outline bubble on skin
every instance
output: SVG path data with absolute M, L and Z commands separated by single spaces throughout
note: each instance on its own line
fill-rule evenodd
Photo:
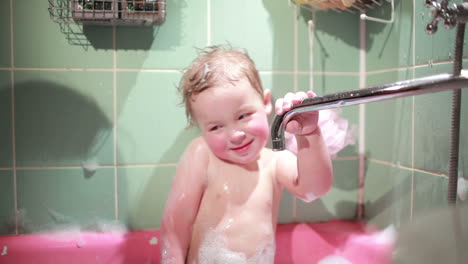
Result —
M 230 194 L 230 190 L 228 184 L 226 183 L 224 183 L 223 188 L 224 192 L 228 194 Z
M 352 263 L 346 259 L 342 257 L 338 256 L 337 256 L 332 255 L 328 256 L 319 261 L 317 264 L 354 264 Z
M 186 196 L 185 193 L 181 193 L 178 197 L 178 201 L 185 199 Z
M 169 256 L 169 241 L 168 243 L 167 239 L 163 239 L 162 243 L 161 252 L 161 264 L 175 264 L 175 258 Z
M 232 224 L 234 221 L 234 219 L 233 218 L 229 218 L 227 221 L 227 222 L 224 228 L 222 229 L 227 230 L 230 228 L 231 228 Z
M 171 209 L 175 207 L 176 202 L 179 202 L 185 199 L 186 199 L 186 194 L 184 192 L 180 191 L 174 191 L 175 195 L 170 197 L 169 198 L 166 204 L 166 207 Z
M 258 247 L 256 253 L 248 259 L 245 254 L 241 252 L 237 252 L 227 249 L 226 244 L 226 238 L 221 232 L 210 229 L 206 234 L 200 246 L 199 253 L 199 264 L 214 264 L 218 263 L 229 264 L 254 264 L 258 263 L 267 264 L 272 264 L 274 261 L 275 246 L 273 240 L 266 243 L 264 246 Z

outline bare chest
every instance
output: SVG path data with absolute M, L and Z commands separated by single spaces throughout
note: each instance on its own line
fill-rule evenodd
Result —
M 201 252 L 208 247 L 209 233 L 218 234 L 221 238 L 223 247 L 233 252 L 239 252 L 250 258 L 256 254 L 259 246 L 263 247 L 272 242 L 274 238 L 279 201 L 281 194 L 281 188 L 274 179 L 274 169 L 269 166 L 261 166 L 249 169 L 236 167 L 227 165 L 213 166 L 208 171 L 207 184 L 193 229 L 191 248 L 191 257 Z
M 222 164 L 211 167 L 208 171 L 207 179 L 208 179 L 204 200 L 204 202 L 212 204 L 225 213 L 229 210 L 233 211 L 238 210 L 242 210 L 247 213 L 250 210 L 264 210 L 271 211 L 275 195 L 275 189 L 274 170 L 269 166 L 260 166 L 249 168 L 240 167 L 229 164 Z

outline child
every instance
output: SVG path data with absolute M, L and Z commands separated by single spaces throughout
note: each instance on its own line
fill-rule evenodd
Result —
M 274 240 L 280 199 L 284 187 L 298 197 L 308 202 L 326 194 L 332 184 L 332 168 L 330 158 L 317 125 L 318 113 L 304 113 L 288 123 L 285 131 L 295 134 L 297 142 L 297 157 L 289 151 L 274 152 L 264 147 L 269 139 L 269 128 L 267 116 L 271 111 L 271 92 L 263 89 L 254 63 L 245 52 L 224 47 L 209 47 L 198 57 L 186 71 L 182 78 L 180 87 L 189 121 L 201 129 L 201 136 L 192 141 L 180 160 L 164 212 L 161 229 L 162 243 L 162 263 L 167 264 L 209 264 L 213 263 L 234 264 L 254 263 L 269 264 L 274 262 L 275 244 Z M 276 114 L 280 115 L 313 94 L 300 92 L 295 94 L 289 93 L 283 98 L 276 101 Z

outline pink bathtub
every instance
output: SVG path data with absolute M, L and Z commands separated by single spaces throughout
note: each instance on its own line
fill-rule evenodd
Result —
M 56 234 L 9 236 L 0 237 L 0 264 L 47 264 L 51 263 L 84 264 L 110 263 L 115 264 L 158 264 L 160 259 L 159 246 L 159 231 L 140 231 L 142 232 L 116 233 L 64 233 Z M 372 233 L 368 233 L 360 223 L 337 220 L 324 223 L 309 223 L 287 224 L 278 225 L 277 232 L 277 249 L 275 263 L 280 264 L 332 263 L 383 264 L 390 263 L 391 244 L 381 240 Z M 335 262 L 339 259 L 343 262 Z

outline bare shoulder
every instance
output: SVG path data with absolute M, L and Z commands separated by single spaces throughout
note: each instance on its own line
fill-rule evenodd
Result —
M 209 161 L 209 149 L 205 141 L 201 137 L 197 137 L 188 145 L 179 161 L 178 165 L 178 171 L 182 172 L 186 175 L 193 175 L 190 177 L 194 177 L 199 179 L 203 179 L 206 174 L 207 169 Z
M 200 136 L 191 141 L 189 145 L 187 147 L 185 151 L 185 154 L 191 154 L 202 155 L 198 158 L 208 157 L 209 151 L 208 145 L 206 143 L 204 139 Z

